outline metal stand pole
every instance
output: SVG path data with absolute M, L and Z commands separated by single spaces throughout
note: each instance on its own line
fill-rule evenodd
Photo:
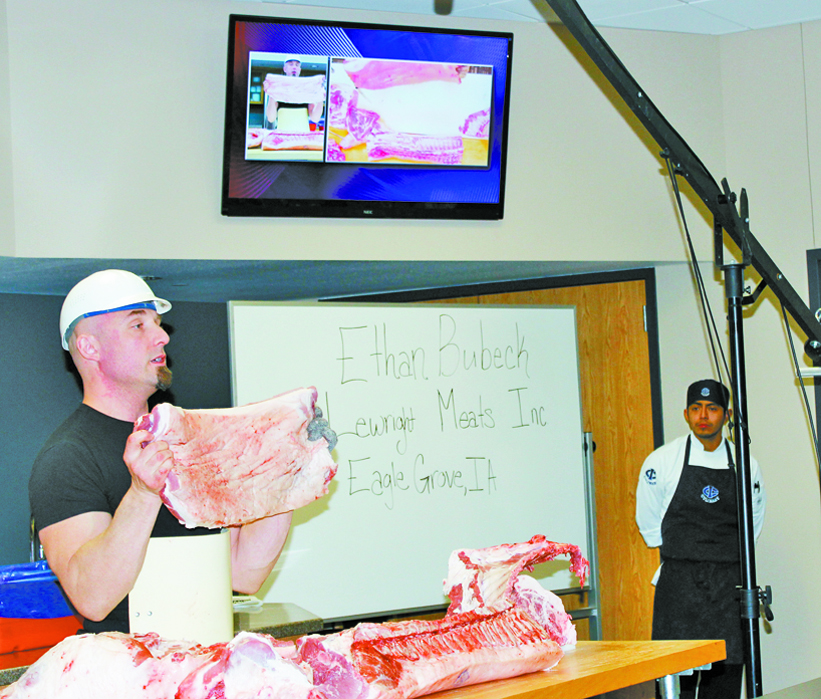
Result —
M 742 302 L 744 265 L 734 264 L 722 267 L 725 273 L 725 290 L 728 303 L 728 316 L 730 339 L 733 401 L 735 410 L 734 430 L 739 524 L 739 540 L 741 571 L 740 610 L 744 647 L 747 697 L 758 697 L 762 695 L 761 665 L 759 627 L 759 591 L 756 581 L 750 459 L 747 417 L 745 361 L 744 356 Z

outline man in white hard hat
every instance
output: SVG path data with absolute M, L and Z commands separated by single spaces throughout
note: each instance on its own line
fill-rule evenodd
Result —
M 166 441 L 151 441 L 147 431 L 132 432 L 134 420 L 148 412 L 148 399 L 156 390 L 167 388 L 172 380 L 164 349 L 170 338 L 161 325 L 161 315 L 171 308 L 169 301 L 156 297 L 143 279 L 124 270 L 103 270 L 80 281 L 66 296 L 60 318 L 61 341 L 77 368 L 83 383 L 83 402 L 52 435 L 36 458 L 29 486 L 32 511 L 47 560 L 77 612 L 84 618 L 84 631 L 129 631 L 128 597 L 141 572 L 151 537 L 176 537 L 215 533 L 212 529 L 188 530 L 163 506 L 159 495 L 174 459 Z M 247 524 L 230 532 L 231 584 L 233 590 L 253 595 L 268 576 L 284 544 L 290 526 L 291 512 Z M 206 579 L 211 572 L 204 566 L 196 575 Z

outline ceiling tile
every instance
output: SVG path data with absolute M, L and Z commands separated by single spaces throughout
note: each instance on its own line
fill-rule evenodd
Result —
M 692 5 L 680 4 L 674 7 L 596 20 L 596 25 L 602 26 L 659 31 L 663 31 L 717 35 L 743 31 L 746 27 L 729 20 L 698 9 Z
M 649 11 L 665 9 L 681 6 L 680 0 L 582 0 L 579 4 L 585 14 L 592 22 L 606 18 L 631 15 Z
M 701 2 L 692 3 L 705 11 L 733 22 L 754 29 L 811 21 L 821 18 L 821 2 L 817 0 L 701 0 Z

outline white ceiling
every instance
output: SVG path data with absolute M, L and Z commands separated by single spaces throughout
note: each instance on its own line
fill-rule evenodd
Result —
M 821 0 L 578 0 L 582 10 L 596 27 L 611 27 L 717 35 L 791 24 L 821 19 Z M 542 22 L 552 14 L 546 0 L 259 0 L 275 4 L 286 4 L 422 14 L 441 14 L 445 9 L 452 18 L 467 17 L 497 20 Z

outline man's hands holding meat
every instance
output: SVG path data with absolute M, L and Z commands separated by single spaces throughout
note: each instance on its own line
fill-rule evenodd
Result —
M 163 440 L 153 441 L 153 434 L 146 430 L 139 430 L 132 433 L 128 438 L 123 456 L 124 461 L 132 477 L 132 483 L 138 491 L 158 495 L 164 486 L 169 473 L 174 464 L 174 458 L 167 442 Z

